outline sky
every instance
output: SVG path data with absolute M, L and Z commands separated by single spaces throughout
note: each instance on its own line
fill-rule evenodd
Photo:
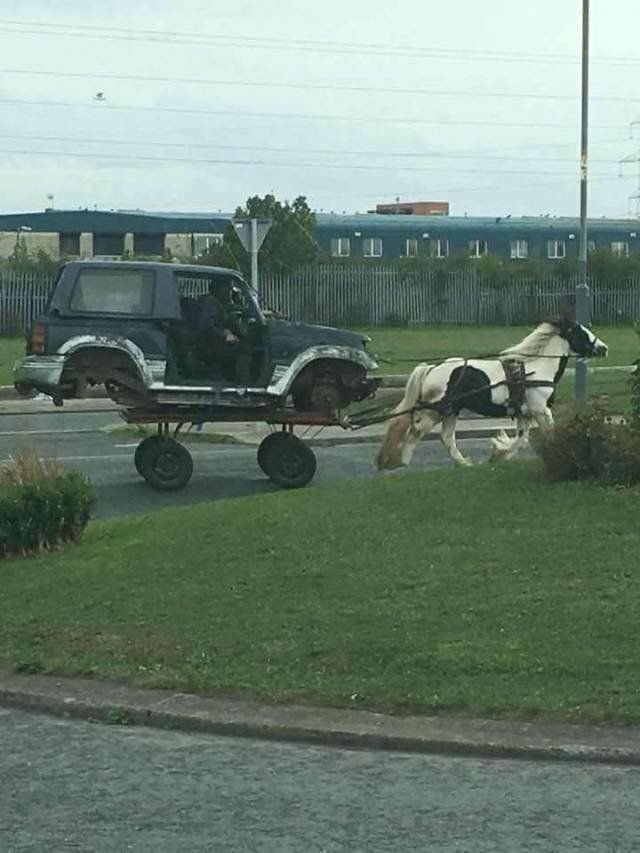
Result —
M 315 211 L 363 212 L 384 201 L 449 200 L 452 215 L 577 215 L 579 210 L 580 78 L 582 0 L 446 0 L 402 0 L 384 5 L 358 0 L 325 0 L 321 3 L 195 0 L 137 0 L 3 1 L 0 7 L 0 212 L 85 208 L 231 212 L 251 195 L 271 193 L 288 200 L 303 194 Z M 589 127 L 589 216 L 637 217 L 640 188 L 640 3 L 636 0 L 591 0 Z

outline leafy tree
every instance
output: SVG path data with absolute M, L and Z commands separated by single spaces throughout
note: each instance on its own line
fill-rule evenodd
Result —
M 260 250 L 259 263 L 262 272 L 289 272 L 301 266 L 312 263 L 317 259 L 319 251 L 315 236 L 316 218 L 303 195 L 291 201 L 280 202 L 271 193 L 263 197 L 255 196 L 249 198 L 243 207 L 239 207 L 235 214 L 236 218 L 270 218 L 273 224 Z M 248 274 L 250 267 L 250 258 L 241 245 L 237 236 L 231 227 L 232 237 L 225 233 L 225 245 L 238 261 L 241 269 Z

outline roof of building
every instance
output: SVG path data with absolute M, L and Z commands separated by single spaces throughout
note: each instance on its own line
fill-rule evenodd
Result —
M 317 222 L 320 227 L 364 232 L 381 231 L 403 231 L 445 232 L 464 231 L 471 229 L 498 231 L 507 227 L 511 234 L 516 228 L 523 233 L 544 228 L 552 232 L 579 232 L 580 222 L 578 217 L 551 217 L 541 216 L 519 217 L 469 217 L 383 214 L 354 214 L 316 213 Z M 623 219 L 593 218 L 588 220 L 588 228 L 595 231 L 628 227 L 632 230 L 640 229 L 640 219 L 636 218 Z
M 16 231 L 21 227 L 37 232 L 71 233 L 88 232 L 101 234 L 222 233 L 233 217 L 233 213 L 159 212 L 139 210 L 92 210 L 88 209 L 68 210 L 47 209 L 41 212 L 0 214 L 0 231 Z M 476 230 L 495 232 L 507 228 L 512 235 L 515 229 L 524 233 L 542 228 L 554 233 L 579 232 L 580 223 L 578 217 L 553 217 L 539 216 L 517 217 L 465 217 L 434 215 L 378 214 L 373 213 L 343 214 L 316 212 L 317 226 L 322 229 L 369 232 L 448 232 Z M 623 219 L 591 218 L 588 222 L 589 229 L 596 232 L 627 227 L 632 230 L 640 228 L 640 218 Z
M 119 210 L 108 211 L 87 209 L 71 210 L 48 209 L 43 212 L 0 214 L 0 231 L 16 231 L 21 227 L 30 229 L 35 232 L 64 232 L 68 233 L 89 232 L 104 234 L 136 233 L 141 234 L 172 233 L 222 233 L 234 214 L 228 213 L 178 213 Z

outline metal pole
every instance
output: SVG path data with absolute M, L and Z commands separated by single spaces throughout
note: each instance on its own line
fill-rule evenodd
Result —
M 257 222 L 257 218 L 251 218 L 251 240 L 250 244 L 251 262 L 251 284 L 257 294 L 258 292 L 258 243 Z
M 582 17 L 582 103 L 581 126 L 580 183 L 580 235 L 579 258 L 579 276 L 576 288 L 576 321 L 587 325 L 590 321 L 590 298 L 587 273 L 588 241 L 587 230 L 588 149 L 588 102 L 589 80 L 589 0 L 583 0 Z M 578 402 L 585 403 L 587 395 L 587 366 L 585 360 L 578 360 L 576 364 L 575 381 L 575 395 Z

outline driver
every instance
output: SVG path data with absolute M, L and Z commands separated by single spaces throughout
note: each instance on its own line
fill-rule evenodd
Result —
M 199 335 L 205 359 L 208 363 L 220 363 L 224 366 L 230 362 L 233 366 L 234 380 L 237 385 L 245 386 L 249 383 L 252 352 L 250 342 L 243 337 L 237 324 L 234 332 L 230 327 L 234 325 L 230 312 L 233 302 L 234 279 L 230 278 L 220 282 L 210 281 L 208 293 L 200 299 L 200 310 Z

